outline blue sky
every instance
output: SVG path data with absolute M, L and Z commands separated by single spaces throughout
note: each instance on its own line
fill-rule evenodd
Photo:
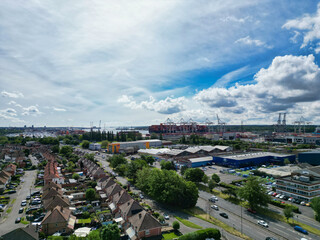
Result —
M 169 118 L 175 121 L 192 119 L 201 122 L 207 118 L 215 122 L 216 113 L 225 121 L 232 124 L 270 124 L 276 121 L 279 112 L 287 112 L 288 123 L 298 120 L 302 116 L 316 124 L 320 124 L 319 112 L 320 108 L 320 72 L 319 68 L 320 38 L 320 6 L 317 1 L 228 0 L 220 1 L 195 0 L 85 1 L 4 1 L 0 1 L 0 126 L 21 126 L 25 125 L 48 126 L 87 126 L 93 121 L 95 125 L 100 121 L 108 126 L 157 124 Z

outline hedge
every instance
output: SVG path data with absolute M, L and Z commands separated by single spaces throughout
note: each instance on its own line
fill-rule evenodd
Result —
M 221 187 L 235 189 L 233 190 L 237 190 L 240 188 L 236 186 L 231 184 L 228 184 L 224 182 L 220 182 L 219 184 Z
M 285 208 L 287 206 L 291 207 L 293 210 L 293 212 L 297 213 L 301 213 L 299 209 L 300 208 L 296 206 L 291 204 L 288 204 L 284 203 L 286 204 L 279 202 L 281 201 L 275 200 L 273 200 L 269 203 L 271 204 L 281 208 Z
M 199 230 L 194 232 L 188 233 L 179 237 L 178 239 L 181 240 L 204 240 L 207 238 L 213 238 L 216 240 L 220 239 L 221 237 L 220 231 L 218 229 L 210 228 L 206 228 L 208 229 Z

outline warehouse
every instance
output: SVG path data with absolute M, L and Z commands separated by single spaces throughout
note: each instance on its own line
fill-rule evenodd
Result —
M 316 166 L 320 165 L 320 150 L 314 150 L 314 151 L 299 153 L 299 157 L 298 155 L 299 161 L 301 163 L 308 163 L 314 166 Z
M 295 155 L 281 154 L 269 152 L 258 152 L 256 153 L 250 153 L 234 155 L 224 156 L 214 156 L 213 159 L 214 163 L 218 165 L 226 166 L 236 168 L 251 166 L 257 166 L 263 164 L 275 164 L 279 165 L 283 164 L 284 160 L 287 159 L 291 162 L 295 162 Z
M 161 147 L 162 145 L 162 141 L 157 139 L 153 139 L 149 140 L 144 140 L 125 142 L 116 142 L 108 144 L 108 152 L 111 153 L 120 153 L 124 152 L 124 153 L 129 151 L 132 152 L 136 152 L 140 149 L 148 149 L 152 147 L 156 148 L 157 147 Z
M 191 168 L 199 167 L 204 166 L 211 165 L 213 162 L 213 157 L 211 156 L 207 157 L 193 158 L 188 159 L 186 162 L 188 167 Z

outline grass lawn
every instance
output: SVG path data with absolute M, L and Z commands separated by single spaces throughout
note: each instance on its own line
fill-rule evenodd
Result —
M 172 233 L 167 233 L 162 235 L 162 236 L 164 240 L 168 240 L 172 239 L 177 238 L 182 235 L 178 235 L 174 232 L 170 232 Z
M 84 222 L 84 224 L 89 223 L 91 223 L 91 218 L 86 218 L 88 219 L 79 219 L 77 220 L 79 224 L 83 224 Z
M 26 221 L 24 217 L 21 218 L 21 223 L 26 225 L 29 224 L 29 221 Z
M 14 204 L 16 200 L 17 199 L 12 199 L 11 204 Z
M 12 208 L 11 206 L 10 208 L 8 208 L 6 212 L 9 214 L 10 212 L 11 214 Z
M 185 219 L 183 219 L 179 217 L 175 216 L 175 218 L 181 222 L 183 224 L 188 227 L 198 229 L 202 229 L 202 227 L 189 221 Z

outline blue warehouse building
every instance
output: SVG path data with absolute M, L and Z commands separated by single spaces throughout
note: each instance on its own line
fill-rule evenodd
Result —
M 318 150 L 314 150 L 314 151 L 299 153 L 298 158 L 300 163 L 308 163 L 314 166 L 316 166 L 320 165 L 320 151 Z
M 256 166 L 264 164 L 275 164 L 279 165 L 283 164 L 284 160 L 287 159 L 292 163 L 296 160 L 296 155 L 281 154 L 269 152 L 257 152 L 255 153 L 250 153 L 234 155 L 224 156 L 214 156 L 213 158 L 213 162 L 218 165 L 235 168 L 238 168 L 252 166 Z
M 205 166 L 210 165 L 213 163 L 213 158 L 212 156 L 208 156 L 208 157 L 190 158 L 187 161 L 187 166 L 190 168 Z

